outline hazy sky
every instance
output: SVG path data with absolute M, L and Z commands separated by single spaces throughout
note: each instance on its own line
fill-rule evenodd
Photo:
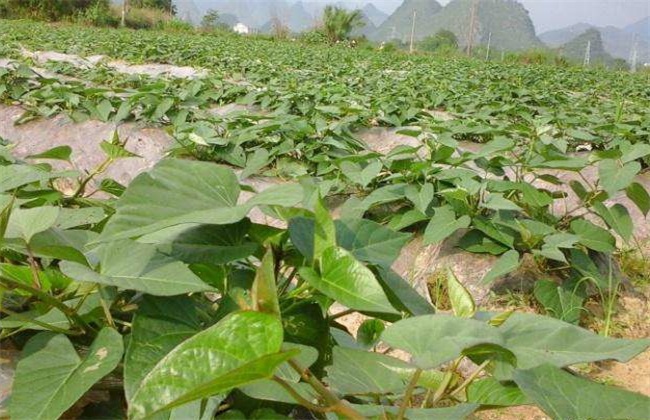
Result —
M 538 33 L 571 25 L 576 23 L 583 22 L 601 26 L 611 25 L 618 26 L 624 26 L 635 22 L 650 15 L 650 0 L 520 0 L 529 11 Z M 387 12 L 392 12 L 403 0 L 367 0 Z M 343 0 L 352 3 L 363 3 L 365 0 Z M 450 0 L 437 0 L 442 4 L 447 4 Z

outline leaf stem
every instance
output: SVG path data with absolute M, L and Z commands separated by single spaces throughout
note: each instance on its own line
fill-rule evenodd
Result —
M 329 407 L 328 410 L 335 412 L 353 420 L 361 420 L 365 418 L 362 415 L 341 400 L 313 375 L 309 369 L 301 367 L 294 359 L 290 359 L 288 362 L 293 369 L 300 374 L 301 378 L 311 386 L 316 392 L 322 396 Z
M 28 292 L 40 299 L 42 301 L 58 309 L 65 314 L 68 319 L 73 321 L 85 330 L 93 330 L 81 317 L 76 311 L 48 294 L 40 290 L 13 280 L 3 276 L 0 276 L 0 283 L 4 283 L 5 287 L 20 289 Z
M 38 272 L 39 270 L 38 264 L 29 245 L 30 244 L 26 244 L 26 249 L 28 256 L 28 260 L 30 268 L 32 275 L 34 286 L 33 288 L 41 290 L 42 286 Z
M 355 312 L 357 311 L 352 309 L 348 309 L 337 313 L 330 316 L 329 317 L 330 320 L 334 320 L 339 318 L 350 314 Z
M 490 360 L 489 359 L 484 361 L 481 365 L 479 365 L 477 369 L 465 379 L 463 383 L 455 389 L 450 392 L 449 396 L 453 396 L 457 394 L 463 390 L 482 372 L 485 367 L 489 364 Z
M 34 324 L 43 328 L 50 331 L 63 334 L 74 336 L 81 335 L 81 332 L 73 331 L 62 328 L 34 319 L 28 317 L 23 314 L 15 312 L 5 308 L 0 308 L 0 312 L 2 312 L 8 315 L 16 318 L 21 321 Z
M 422 373 L 422 369 L 417 368 L 414 373 L 408 385 L 401 405 L 400 406 L 399 411 L 397 417 L 398 420 L 403 420 L 407 409 L 410 405 L 411 398 L 414 391 L 416 387 L 420 377 Z
M 277 383 L 289 393 L 299 404 L 312 411 L 323 413 L 330 411 L 327 407 L 323 407 L 312 403 L 304 398 L 295 390 L 286 381 L 281 378 L 277 376 L 273 376 L 272 380 Z
M 98 175 L 104 172 L 112 163 L 114 159 L 111 157 L 107 157 L 97 168 L 84 179 L 80 183 L 78 188 L 73 195 L 73 199 L 79 197 L 85 192 L 85 188 L 87 187 L 88 183 Z

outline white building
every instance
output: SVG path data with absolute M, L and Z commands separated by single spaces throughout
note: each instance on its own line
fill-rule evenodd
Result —
M 244 24 L 240 22 L 235 25 L 234 24 L 233 30 L 235 33 L 242 34 L 249 34 L 249 28 Z

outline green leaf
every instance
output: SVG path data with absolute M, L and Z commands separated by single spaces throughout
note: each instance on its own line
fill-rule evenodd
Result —
M 401 250 L 409 240 L 411 236 L 410 234 L 397 232 L 385 226 L 367 219 L 340 219 L 335 222 L 337 244 L 349 251 L 360 261 L 385 267 L 390 267 L 398 257 Z
M 72 262 L 62 262 L 59 267 L 63 273 L 78 281 L 109 285 L 124 289 L 135 290 L 159 296 L 168 296 L 194 292 L 214 290 L 213 288 L 205 283 L 184 264 L 158 251 L 155 246 L 126 240 L 115 242 L 106 245 L 100 253 L 101 269 L 98 273 L 80 264 Z
M 242 219 L 248 210 L 236 205 L 241 190 L 236 176 L 230 169 L 210 163 L 184 160 L 166 159 L 157 164 L 151 171 L 139 175 L 131 183 L 116 204 L 116 212 L 107 224 L 99 239 L 105 241 L 136 237 L 172 226 L 185 223 L 222 224 L 232 223 Z
M 592 205 L 596 212 L 607 224 L 611 228 L 619 234 L 624 241 L 629 241 L 633 233 L 633 228 L 634 228 L 632 219 L 626 207 L 620 204 L 615 204 L 609 208 L 601 202 L 597 202 Z
M 564 253 L 559 249 L 561 248 L 568 249 L 573 248 L 580 238 L 576 235 L 565 233 L 558 233 L 544 237 L 545 244 L 542 247 L 540 254 L 547 258 L 567 263 Z
M 46 268 L 38 271 L 38 274 L 41 286 L 41 290 L 45 291 L 49 291 L 53 289 L 63 289 L 72 281 L 59 271 L 53 268 Z M 33 275 L 32 268 L 28 266 L 23 266 L 4 263 L 0 263 L 0 275 L 29 286 L 33 286 Z
M 473 299 L 471 295 L 463 285 L 459 281 L 452 270 L 448 270 L 447 281 L 447 291 L 454 315 L 463 318 L 469 318 L 473 317 L 476 311 L 476 307 Z
M 97 233 L 86 230 L 77 230 L 73 229 L 67 230 L 63 230 L 55 228 L 51 228 L 33 236 L 30 245 L 32 251 L 35 256 L 42 257 L 46 257 L 77 262 L 86 266 L 87 262 L 83 252 L 87 243 L 97 237 Z
M 326 382 L 334 389 L 344 395 L 362 395 L 394 393 L 399 394 L 404 390 L 408 381 L 408 374 L 414 372 L 415 368 L 404 361 L 379 353 L 337 346 L 333 350 L 333 364 L 326 369 L 327 373 Z
M 398 257 L 401 250 L 411 237 L 409 233 L 400 233 L 380 224 L 370 220 L 357 218 L 353 219 L 346 218 L 334 221 L 337 244 L 349 251 L 360 261 L 389 268 Z M 301 217 L 295 217 L 290 220 L 289 227 L 289 233 L 293 244 L 308 260 L 312 259 L 313 251 L 314 221 Z
M 635 143 L 628 148 L 630 149 L 625 150 L 621 159 L 622 162 L 625 163 L 640 159 L 646 156 L 650 155 L 650 144 L 639 143 Z
M 85 208 L 60 208 L 59 214 L 55 223 L 54 226 L 59 229 L 69 229 L 81 226 L 97 224 L 103 220 L 106 216 L 103 209 L 98 207 L 87 207 Z
M 279 402 L 296 405 L 296 399 L 284 388 L 278 383 L 272 380 L 263 379 L 241 387 L 240 391 L 253 399 Z M 313 401 L 318 399 L 318 394 L 306 383 L 294 383 L 290 385 L 296 392 L 308 401 Z M 242 413 L 241 420 L 248 420 L 256 417 L 250 415 L 245 417 Z M 260 420 L 268 420 L 274 417 L 264 416 Z M 222 414 L 218 419 L 225 418 Z M 224 414 L 230 413 L 230 410 Z
M 467 389 L 467 401 L 480 404 L 486 406 L 501 406 L 505 407 L 512 406 L 531 404 L 531 401 L 522 392 L 517 385 L 509 382 L 499 382 L 496 378 L 491 378 L 480 379 L 472 382 Z
M 284 342 L 282 346 L 282 351 L 296 351 L 296 355 L 292 359 L 299 364 L 301 367 L 308 368 L 314 364 L 319 357 L 318 350 L 312 347 L 300 344 L 289 342 Z M 277 376 L 289 382 L 296 383 L 300 382 L 301 376 L 297 371 L 293 369 L 288 362 L 279 366 L 275 374 Z
M 277 317 L 257 312 L 245 311 L 231 314 L 211 327 L 184 341 L 169 353 L 147 374 L 134 394 L 129 407 L 129 417 L 135 419 L 145 418 L 161 411 L 199 399 L 226 392 L 236 387 L 261 379 L 270 377 L 278 366 L 294 355 L 293 352 L 280 352 L 282 341 L 282 325 Z
M 336 232 L 334 223 L 326 206 L 321 197 L 316 202 L 314 212 L 315 216 L 314 239 L 314 244 L 313 259 L 316 260 L 320 259 L 325 250 L 336 245 Z
M 150 172 L 139 175 L 130 185 L 116 204 L 116 213 L 107 224 L 97 242 L 137 237 L 166 228 L 183 224 L 213 224 L 222 225 L 236 222 L 244 218 L 253 207 L 262 205 L 281 206 L 294 206 L 303 199 L 303 188 L 297 184 L 282 184 L 267 189 L 257 194 L 242 205 L 237 205 L 240 189 L 236 176 L 230 169 L 205 162 L 168 159 L 162 161 Z
M 495 224 L 494 221 L 481 217 L 474 217 L 472 220 L 473 227 L 483 233 L 490 238 L 513 249 L 515 240 L 514 233 L 511 229 L 507 229 L 500 225 Z
M 255 152 L 247 158 L 246 166 L 240 175 L 240 179 L 243 180 L 255 174 L 269 163 L 270 159 L 269 152 L 263 148 L 255 150 Z
M 44 170 L 40 167 L 31 165 L 11 165 L 9 166 L 2 167 L 2 175 L 0 178 L 0 192 L 9 191 L 19 187 L 37 182 L 40 182 L 56 178 L 67 177 L 73 177 L 77 175 L 77 173 L 73 171 L 54 173 Z
M 171 108 L 174 104 L 174 99 L 172 98 L 164 98 L 157 106 L 154 111 L 154 112 L 151 117 L 154 120 L 158 120 L 165 116 L 166 114 Z
M 44 152 L 32 155 L 27 156 L 27 159 L 50 159 L 57 160 L 70 161 L 70 157 L 72 153 L 72 150 L 70 146 L 58 146 L 48 150 Z
M 503 254 L 495 263 L 487 274 L 483 278 L 481 282 L 484 284 L 488 284 L 492 282 L 498 278 L 503 276 L 515 270 L 519 267 L 520 262 L 519 257 L 519 253 L 515 250 L 510 250 Z
M 341 162 L 340 167 L 343 174 L 349 179 L 363 188 L 367 187 L 379 174 L 383 168 L 383 164 L 378 160 L 373 160 L 364 167 L 354 162 L 346 161 Z
M 522 192 L 522 201 L 527 204 L 534 207 L 544 207 L 549 205 L 553 203 L 553 198 L 549 194 L 538 189 L 529 184 L 523 183 L 520 185 L 520 189 Z
M 5 236 L 7 238 L 22 238 L 26 243 L 30 243 L 34 235 L 47 230 L 53 226 L 56 222 L 60 212 L 59 207 L 45 206 L 26 209 L 14 209 L 11 213 Z
M 114 180 L 109 178 L 105 178 L 101 180 L 99 187 L 100 190 L 109 194 L 119 197 L 122 195 L 126 188 L 125 186 Z
M 647 191 L 644 186 L 636 182 L 632 182 L 626 189 L 626 194 L 629 199 L 636 205 L 645 217 L 650 211 L 650 195 Z
M 124 120 L 129 117 L 131 113 L 133 108 L 132 104 L 128 101 L 123 101 L 117 111 L 115 117 L 114 115 L 113 122 L 118 123 Z
M 90 389 L 92 385 L 115 369 L 122 357 L 123 349 L 122 338 L 118 332 L 109 328 L 103 328 L 90 347 L 86 356 L 80 358 L 69 339 L 64 335 L 48 333 L 41 333 L 33 337 L 24 347 L 22 357 L 17 366 L 13 385 L 9 412 L 13 420 L 57 419 Z
M 387 328 L 382 335 L 382 340 L 390 346 L 409 352 L 413 357 L 413 361 L 420 369 L 430 369 L 438 366 L 457 357 L 465 350 L 480 344 L 493 344 L 502 346 L 504 341 L 499 330 L 483 322 L 440 314 L 419 316 L 398 321 Z
M 579 243 L 580 243 L 588 248 L 601 252 L 613 252 L 616 248 L 616 239 L 606 230 L 584 219 L 578 219 L 571 222 L 570 226 L 572 231 L 579 237 Z
M 612 419 L 643 420 L 647 419 L 650 412 L 650 397 L 614 387 L 600 384 L 575 376 L 556 367 L 549 365 L 543 365 L 532 369 L 515 371 L 514 379 L 524 393 L 539 406 L 550 416 L 557 419 Z
M 261 264 L 257 269 L 255 279 L 251 291 L 251 297 L 255 310 L 258 311 L 280 316 L 280 312 L 277 287 L 275 277 L 275 262 L 273 252 L 269 247 L 262 260 Z
M 113 159 L 117 159 L 133 157 L 139 157 L 139 156 L 129 151 L 121 144 L 116 140 L 112 142 L 103 141 L 100 143 L 100 147 L 109 158 Z
M 415 316 L 435 313 L 434 307 L 405 280 L 391 269 L 380 267 L 378 270 L 380 282 L 393 306 L 405 312 Z
M 0 210 L 0 248 L 2 248 L 3 244 L 9 224 L 9 220 L 14 207 L 15 201 L 15 197 L 8 198 L 5 202 L 0 202 L 2 206 L 2 210 Z
M 155 244 L 159 251 L 169 256 L 187 263 L 206 263 L 218 265 L 240 260 L 250 256 L 260 248 L 257 244 L 246 240 L 246 236 L 251 226 L 249 219 L 244 219 L 236 223 L 225 225 L 201 225 L 185 224 L 165 229 L 139 238 L 139 242 Z
M 103 100 L 97 104 L 96 108 L 97 114 L 100 120 L 104 122 L 108 121 L 110 114 L 113 110 L 113 107 L 110 101 L 109 101 L 105 99 Z
M 434 215 L 427 226 L 424 233 L 424 244 L 427 245 L 441 242 L 442 241 L 453 234 L 456 230 L 466 228 L 470 225 L 471 219 L 467 216 L 462 216 L 456 220 L 454 209 L 450 206 L 443 206 L 435 209 Z
M 430 204 L 434 198 L 434 186 L 430 183 L 426 183 L 418 189 L 416 186 L 410 185 L 406 188 L 405 192 L 407 199 L 413 203 L 415 209 L 422 213 L 426 213 L 428 208 Z
M 575 291 L 567 289 L 550 280 L 539 280 L 535 282 L 534 295 L 538 302 L 542 304 L 547 314 L 554 317 L 573 324 L 577 324 L 583 309 L 583 304 L 584 298 Z
M 201 331 L 201 325 L 198 315 L 200 309 L 191 298 L 185 296 L 179 297 L 161 297 L 145 296 L 133 318 L 131 336 L 126 351 L 124 361 L 124 388 L 127 401 L 131 401 L 133 396 L 143 380 L 156 364 L 179 344 Z
M 617 160 L 611 159 L 604 159 L 599 164 L 599 182 L 607 193 L 612 197 L 620 190 L 628 188 L 641 168 L 640 162 L 634 161 L 621 165 Z
M 386 296 L 381 286 L 371 271 L 358 261 L 347 251 L 339 247 L 331 247 L 324 251 L 320 261 L 320 275 L 312 269 L 307 267 L 300 268 L 299 275 L 312 286 L 327 296 L 339 302 L 348 308 L 362 311 L 388 313 L 396 313 Z
M 410 408 L 406 410 L 405 418 L 411 420 L 466 420 L 479 406 L 478 404 L 468 403 L 461 403 L 451 407 L 426 409 Z M 352 407 L 367 418 L 376 418 L 380 419 L 387 418 L 393 418 L 386 415 L 388 413 L 393 416 L 397 415 L 399 410 L 399 406 L 389 406 L 352 404 Z
M 392 216 L 387 226 L 395 231 L 399 231 L 415 224 L 429 219 L 429 217 L 423 213 L 422 213 L 417 210 L 410 210 L 403 213 L 399 213 Z
M 364 348 L 369 349 L 375 346 L 379 342 L 381 334 L 385 329 L 384 323 L 378 319 L 368 319 L 363 322 L 359 327 L 357 334 L 357 342 Z
M 545 363 L 549 363 L 559 367 L 563 367 L 575 364 L 605 360 L 616 360 L 622 362 L 626 362 L 650 346 L 650 339 L 640 340 L 617 339 L 600 336 L 577 326 L 552 318 L 534 314 L 513 313 L 499 329 L 505 338 L 505 347 L 512 351 L 517 357 L 517 367 L 521 369 L 528 369 Z
M 486 208 L 494 210 L 510 210 L 519 211 L 523 209 L 510 200 L 505 198 L 503 194 L 495 193 L 490 193 L 487 198 L 483 206 Z

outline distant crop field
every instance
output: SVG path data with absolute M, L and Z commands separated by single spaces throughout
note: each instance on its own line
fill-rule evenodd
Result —
M 98 418 L 296 418 L 463 419 L 489 409 L 532 406 L 555 419 L 610 418 L 645 419 L 650 409 L 649 389 L 636 378 L 612 373 L 613 382 L 636 392 L 598 383 L 610 377 L 603 361 L 628 363 L 640 372 L 647 368 L 647 296 L 650 291 L 650 221 L 650 74 L 415 54 L 221 34 L 90 28 L 76 25 L 0 20 L 0 122 L 0 248 L 0 337 L 3 349 L 0 373 L 14 382 L 0 389 L 0 415 L 6 408 L 11 419 Z M 120 181 L 108 175 L 117 165 Z

